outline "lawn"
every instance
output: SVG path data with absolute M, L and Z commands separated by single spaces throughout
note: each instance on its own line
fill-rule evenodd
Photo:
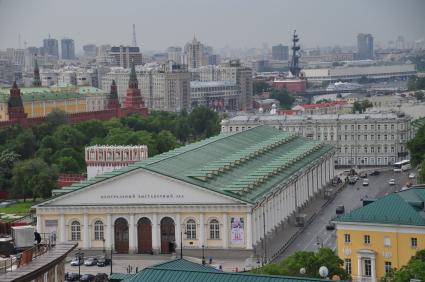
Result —
M 21 200 L 17 203 L 9 205 L 9 206 L 4 208 L 0 208 L 0 213 L 13 214 L 28 214 L 32 205 L 34 205 L 34 203 L 32 200 L 28 199 L 27 199 L 25 203 L 23 200 Z

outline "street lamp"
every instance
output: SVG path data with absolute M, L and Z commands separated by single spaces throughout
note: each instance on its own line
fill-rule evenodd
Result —
M 205 265 L 205 261 L 204 250 L 204 245 L 202 245 L 202 265 Z
M 77 253 L 76 254 L 78 257 L 78 272 L 79 278 L 81 277 L 80 270 L 81 263 L 81 259 L 84 254 L 84 253 L 81 252 L 81 248 L 79 248 Z
M 301 275 L 305 275 L 306 271 L 306 268 L 302 267 L 303 268 L 300 268 L 299 272 Z
M 183 259 L 183 234 L 186 235 L 187 233 L 185 230 L 184 234 L 182 230 L 181 232 L 180 241 L 180 259 Z
M 323 278 L 327 278 L 327 277 L 329 273 L 329 271 L 327 267 L 325 266 L 321 266 L 319 269 L 319 275 Z

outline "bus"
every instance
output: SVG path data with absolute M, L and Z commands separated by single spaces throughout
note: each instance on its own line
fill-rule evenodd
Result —
M 402 172 L 410 169 L 411 168 L 410 161 L 411 160 L 402 160 L 402 161 L 394 163 L 394 172 Z

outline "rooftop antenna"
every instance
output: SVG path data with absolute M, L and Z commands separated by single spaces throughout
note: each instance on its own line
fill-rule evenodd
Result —
M 132 45 L 135 47 L 137 47 L 136 33 L 136 29 L 135 24 L 132 25 L 133 31 L 133 38 Z

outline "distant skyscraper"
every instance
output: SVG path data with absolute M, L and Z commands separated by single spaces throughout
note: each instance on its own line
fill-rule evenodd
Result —
M 96 57 L 97 53 L 97 46 L 94 44 L 88 44 L 83 46 L 84 55 L 87 57 Z
M 177 46 L 172 46 L 168 48 L 167 47 L 168 60 L 170 60 L 176 63 L 177 64 L 181 64 L 182 62 L 182 48 Z
M 281 44 L 274 46 L 272 46 L 272 59 L 275 60 L 287 61 L 289 56 L 288 50 L 288 46 L 285 46 Z
M 206 65 L 208 60 L 204 55 L 204 46 L 201 42 L 197 41 L 196 37 L 194 37 L 192 41 L 187 43 L 185 47 L 185 52 L 187 56 L 187 64 L 189 68 L 197 68 L 201 66 Z
M 125 68 L 129 68 L 131 66 L 131 62 L 133 62 L 135 66 L 136 65 L 142 65 L 142 54 L 140 51 L 139 47 L 121 46 L 117 47 L 111 47 L 109 54 L 113 62 L 113 65 L 118 66 Z
M 374 55 L 373 48 L 373 36 L 370 34 L 364 34 L 360 33 L 362 34 L 358 34 L 357 39 L 358 50 L 357 59 L 362 60 L 369 59 L 373 59 Z
M 48 55 L 53 56 L 57 58 L 59 58 L 59 51 L 58 42 L 56 39 L 50 38 L 50 35 L 49 38 L 43 40 L 43 47 L 44 55 Z
M 72 39 L 62 39 L 61 42 L 61 58 L 66 60 L 70 60 L 75 59 L 75 51 L 74 40 Z

